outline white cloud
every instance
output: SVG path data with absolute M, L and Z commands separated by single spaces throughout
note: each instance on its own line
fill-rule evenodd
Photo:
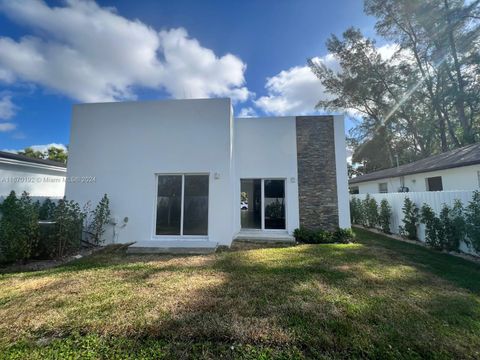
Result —
M 282 71 L 274 76 L 267 79 L 265 87 L 267 91 L 267 95 L 261 97 L 254 101 L 255 106 L 268 114 L 279 115 L 303 115 L 318 112 L 315 108 L 316 104 L 321 100 L 327 100 L 332 98 L 331 94 L 327 93 L 320 81 L 312 72 L 308 66 L 296 66 Z M 338 60 L 333 54 L 327 54 L 326 56 L 313 58 L 313 61 L 323 64 L 334 71 L 339 72 L 342 70 Z M 380 55 L 385 59 L 390 59 L 399 48 L 397 44 L 387 44 L 378 48 Z M 346 112 L 353 116 L 360 116 L 357 112 L 346 108 Z
M 113 9 L 98 6 L 95 2 L 82 0 L 66 0 L 65 7 L 49 7 L 44 1 L 26 0 L 13 1 L 0 0 L 0 10 L 13 20 L 33 29 L 35 36 L 26 36 L 16 41 L 7 37 L 0 37 L 0 80 L 11 82 L 13 78 L 27 82 L 36 83 L 80 101 L 108 101 L 135 98 L 134 86 L 156 89 L 164 89 L 175 98 L 228 96 L 241 101 L 246 100 L 250 94 L 245 85 L 244 73 L 246 66 L 238 57 L 229 54 L 219 57 L 211 50 L 202 46 L 198 41 L 189 37 L 187 31 L 182 28 L 166 30 L 159 32 L 138 20 L 131 20 L 121 16 Z
M 13 117 L 16 113 L 16 107 L 11 100 L 11 96 L 3 96 L 0 100 L 0 120 L 7 120 Z
M 283 71 L 272 77 L 267 79 L 266 85 L 267 95 L 259 98 L 254 102 L 256 106 L 266 113 L 276 115 L 284 115 L 293 114 L 297 115 L 315 113 L 315 107 L 319 100 L 329 98 L 329 94 L 326 93 L 325 89 L 319 80 L 312 72 L 309 67 L 305 66 L 296 66 Z M 314 61 L 320 62 L 333 69 L 338 69 L 338 62 L 333 55 L 329 54 L 321 58 L 315 58 Z
M 251 107 L 245 107 L 241 109 L 237 117 L 241 118 L 256 117 L 257 115 L 257 113 L 255 109 Z
M 6 122 L 4 123 L 0 123 L 0 132 L 7 132 L 12 131 L 16 129 L 16 124 L 10 122 Z

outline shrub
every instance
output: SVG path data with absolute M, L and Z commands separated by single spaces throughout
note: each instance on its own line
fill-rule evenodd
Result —
M 465 214 L 467 242 L 475 251 L 480 252 L 480 191 L 475 191 L 472 199 L 469 203 L 465 210 Z
M 407 196 L 404 201 L 404 205 L 402 209 L 404 216 L 402 220 L 404 226 L 400 226 L 400 233 L 409 239 L 413 240 L 417 240 L 417 227 L 419 223 L 419 210 L 415 203 L 413 203 Z
M 52 247 L 51 250 L 51 254 L 55 257 L 62 257 L 80 248 L 83 226 L 83 222 L 85 218 L 85 214 L 81 210 L 79 204 L 73 201 L 63 199 L 58 202 L 54 212 L 54 218 L 55 224 L 51 240 Z
M 444 205 L 440 213 L 440 222 L 442 225 L 442 231 L 440 239 L 443 249 L 449 251 L 458 251 L 460 246 L 461 241 L 465 240 L 465 227 L 464 210 L 461 201 L 455 200 L 453 207 L 451 208 L 445 204 Z
M 380 206 L 380 211 L 378 219 L 378 222 L 382 231 L 383 232 L 387 234 L 391 234 L 390 227 L 390 223 L 392 214 L 392 210 L 391 207 L 386 199 L 382 199 Z
M 434 248 L 438 249 L 442 249 L 441 232 L 441 223 L 433 210 L 428 204 L 424 204 L 421 209 L 421 220 L 425 225 L 425 240 L 426 244 Z
M 52 199 L 48 198 L 44 200 L 44 201 L 39 207 L 39 214 L 38 216 L 39 220 L 51 220 L 53 219 L 56 206 L 55 202 L 54 202 L 50 200 Z
M 338 229 L 334 232 L 326 231 L 321 229 L 317 230 L 313 230 L 301 227 L 294 230 L 294 236 L 297 242 L 309 244 L 322 244 L 339 242 L 340 243 L 348 243 L 353 241 L 355 236 L 351 229 Z
M 100 245 L 104 241 L 103 236 L 105 232 L 105 227 L 108 223 L 110 219 L 110 215 L 109 200 L 107 194 L 104 195 L 94 210 L 89 213 L 90 217 L 86 226 L 86 231 L 88 235 L 89 241 L 96 245 Z
M 368 227 L 372 228 L 377 226 L 379 214 L 378 213 L 378 205 L 376 200 L 368 194 L 367 195 L 363 203 L 365 213 L 366 221 L 364 221 Z
M 333 233 L 332 237 L 333 241 L 337 243 L 350 243 L 355 241 L 355 233 L 351 230 L 353 229 L 345 229 L 339 228 Z
M 3 202 L 0 209 L 2 214 L 0 221 L 0 262 L 10 262 L 29 259 L 32 255 L 37 242 L 39 233 L 38 220 L 38 208 L 25 191 L 19 199 L 13 190 Z
M 352 223 L 360 225 L 364 223 L 364 211 L 362 202 L 359 198 L 355 197 L 353 197 L 350 202 L 350 209 L 351 221 Z

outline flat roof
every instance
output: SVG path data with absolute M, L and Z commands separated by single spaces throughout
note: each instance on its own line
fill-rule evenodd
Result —
M 480 164 L 480 142 L 432 156 L 407 164 L 362 175 L 349 180 L 349 184 L 354 184 L 387 178 L 391 178 L 414 174 L 441 170 L 455 168 Z
M 36 164 L 46 165 L 65 168 L 68 166 L 65 163 L 49 160 L 32 158 L 24 155 L 2 151 L 0 151 L 0 159 L 7 159 L 14 160 L 31 163 Z

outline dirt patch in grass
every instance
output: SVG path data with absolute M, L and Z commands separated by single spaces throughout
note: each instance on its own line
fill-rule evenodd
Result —
M 198 256 L 130 256 L 121 251 L 101 253 L 53 269 L 0 275 L 0 351 L 5 357 L 32 358 L 62 357 L 71 354 L 82 357 L 163 358 L 330 358 L 360 357 L 377 358 L 476 358 L 480 357 L 480 266 L 445 254 L 433 253 L 426 249 L 392 240 L 357 229 L 359 244 L 302 245 L 288 248 L 255 249 Z

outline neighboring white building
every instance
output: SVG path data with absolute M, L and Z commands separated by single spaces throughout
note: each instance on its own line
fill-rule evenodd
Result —
M 218 245 L 230 245 L 234 238 L 277 239 L 291 240 L 294 229 L 303 226 L 329 229 L 350 227 L 343 116 L 284 117 L 274 118 L 233 118 L 230 99 L 197 99 L 136 102 L 86 104 L 74 106 L 69 150 L 68 177 L 81 180 L 67 183 L 66 196 L 83 204 L 88 201 L 96 202 L 106 193 L 109 197 L 115 225 L 114 234 L 107 234 L 106 242 L 136 242 L 135 249 L 150 248 L 168 249 L 177 248 L 213 249 Z M 248 206 L 241 211 L 241 195 Z
M 377 171 L 350 179 L 349 182 L 350 192 L 358 194 L 375 193 L 386 193 L 407 191 L 412 192 L 439 191 L 470 190 L 476 190 L 480 189 L 480 144 L 474 144 L 433 156 L 408 164 L 393 168 Z
M 36 159 L 17 154 L 0 151 L 0 198 L 8 196 L 12 190 L 19 195 L 25 191 L 32 197 L 44 197 L 59 198 L 64 196 L 66 177 L 66 164 L 48 160 Z

